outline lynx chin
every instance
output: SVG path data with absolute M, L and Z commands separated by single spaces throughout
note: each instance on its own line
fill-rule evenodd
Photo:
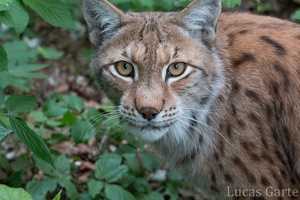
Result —
M 106 0 L 83 0 L 83 13 L 89 29 L 91 42 L 96 49 L 91 65 L 96 83 L 118 107 L 117 111 L 121 121 L 127 124 L 131 132 L 154 147 L 159 155 L 170 164 L 182 170 L 189 181 L 208 199 L 257 199 L 257 195 L 250 195 L 231 196 L 237 191 L 260 191 L 259 199 L 297 199 L 297 196 L 270 196 L 268 188 L 297 190 L 300 188 L 300 26 L 294 23 L 273 18 L 242 13 L 221 13 L 221 0 L 194 0 L 186 8 L 179 12 L 160 12 L 124 13 Z

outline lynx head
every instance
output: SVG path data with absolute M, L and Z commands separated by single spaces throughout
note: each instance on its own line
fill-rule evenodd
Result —
M 221 8 L 221 0 L 195 0 L 189 6 L 179 13 L 157 13 L 153 12 L 139 13 L 124 13 L 106 0 L 83 0 L 83 12 L 90 31 L 90 39 L 96 50 L 94 57 L 91 64 L 96 81 L 114 103 L 118 105 L 121 119 L 131 127 L 131 131 L 137 134 L 142 138 L 149 141 L 156 141 L 163 138 L 173 138 L 178 141 L 183 139 L 189 135 L 189 127 L 196 123 L 203 121 L 208 113 L 210 106 L 223 86 L 222 64 L 216 51 L 216 27 Z

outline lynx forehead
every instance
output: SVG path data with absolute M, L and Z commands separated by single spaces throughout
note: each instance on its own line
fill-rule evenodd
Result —
M 177 13 L 124 13 L 105 0 L 83 0 L 83 12 L 90 31 L 90 39 L 96 50 L 91 66 L 95 76 L 95 80 L 113 102 L 119 107 L 117 111 L 120 118 L 130 128 L 130 132 L 153 145 L 163 158 L 187 173 L 192 183 L 208 197 L 215 199 L 235 199 L 234 191 L 261 191 L 255 196 L 264 199 L 275 199 L 265 190 L 270 187 L 281 191 L 285 189 L 300 189 L 300 132 L 300 77 L 300 29 L 299 25 L 273 18 L 244 14 L 221 14 L 221 0 L 194 0 L 187 8 Z M 251 199 L 251 196 L 243 194 L 240 199 Z M 285 195 L 277 197 L 279 199 L 290 199 Z

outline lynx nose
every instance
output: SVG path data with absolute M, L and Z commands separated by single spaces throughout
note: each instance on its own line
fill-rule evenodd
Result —
M 146 119 L 150 121 L 156 117 L 159 112 L 158 110 L 152 107 L 143 107 L 139 110 L 139 114 L 140 112 L 145 120 Z

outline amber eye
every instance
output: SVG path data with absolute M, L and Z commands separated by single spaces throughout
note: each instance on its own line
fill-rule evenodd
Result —
M 186 68 L 186 64 L 184 63 L 173 63 L 169 65 L 168 70 L 168 75 L 172 77 L 172 76 L 175 77 L 179 76 L 183 74 Z
M 123 76 L 133 76 L 134 74 L 134 68 L 132 64 L 125 61 L 120 61 L 116 63 L 115 62 L 115 67 L 118 73 Z

